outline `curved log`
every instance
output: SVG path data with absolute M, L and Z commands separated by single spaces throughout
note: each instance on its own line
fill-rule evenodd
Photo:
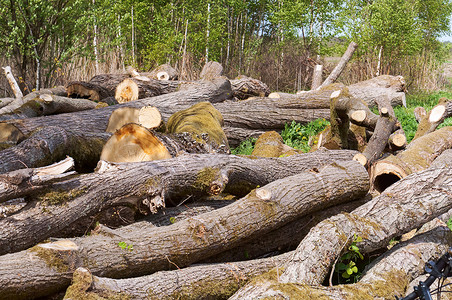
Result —
M 300 216 L 329 206 L 359 198 L 368 192 L 368 174 L 361 165 L 353 161 L 335 163 L 325 167 L 318 172 L 306 172 L 273 182 L 252 192 L 244 198 L 224 208 L 179 222 L 173 225 L 142 232 L 136 232 L 129 235 L 94 235 L 63 242 L 71 245 L 70 249 L 57 247 L 57 242 L 34 247 L 26 251 L 0 256 L 0 294 L 5 297 L 26 298 L 32 296 L 37 297 L 47 295 L 49 290 L 54 291 L 69 286 L 69 278 L 78 266 L 90 269 L 94 275 L 114 278 L 144 275 L 173 266 L 184 267 L 202 259 L 228 249 L 253 236 L 267 232 Z M 119 243 L 125 244 L 124 248 L 118 247 Z M 97 182 L 96 187 L 102 187 L 101 183 Z
M 437 105 L 428 112 L 424 117 L 420 119 L 417 131 L 413 139 L 414 140 L 422 136 L 432 132 L 443 122 L 445 118 L 452 116 L 452 101 L 442 96 L 439 100 Z M 451 107 L 448 109 L 449 105 Z
M 340 254 L 345 242 L 355 234 L 363 238 L 363 242 L 357 244 L 361 253 L 369 253 L 386 246 L 392 237 L 398 236 L 422 225 L 452 208 L 452 168 L 450 167 L 431 168 L 408 176 L 402 179 L 369 202 L 356 209 L 351 214 L 340 214 L 321 222 L 314 227 L 299 245 L 293 258 L 280 278 L 281 282 L 294 282 L 318 285 L 324 280 L 335 260 Z

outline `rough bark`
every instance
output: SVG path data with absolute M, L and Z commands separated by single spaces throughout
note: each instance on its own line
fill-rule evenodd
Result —
M 409 242 L 398 245 L 389 251 L 382 257 L 373 263 L 373 267 L 367 271 L 358 283 L 326 287 L 319 285 L 310 285 L 303 283 L 288 283 L 280 281 L 281 277 L 277 272 L 273 271 L 257 277 L 229 299 L 267 299 L 271 298 L 282 299 L 338 299 L 342 300 L 351 299 L 369 300 L 378 299 L 392 299 L 404 296 L 408 286 L 409 281 L 422 274 L 425 263 L 433 257 L 438 257 L 446 252 L 452 235 L 449 229 L 445 226 L 438 226 L 427 233 L 417 236 Z
M 85 133 L 78 133 L 63 129 L 62 127 L 48 126 L 39 130 L 29 138 L 17 145 L 0 151 L 1 158 L 0 163 L 0 173 L 4 173 L 19 169 L 28 168 L 33 168 L 48 165 L 63 159 L 68 155 L 74 158 L 76 162 L 76 169 L 80 171 L 92 170 L 95 166 L 99 158 L 99 154 L 108 138 L 110 134 L 102 133 L 97 133 L 93 134 Z
M 77 267 L 84 267 L 90 269 L 94 275 L 114 278 L 145 275 L 157 271 L 167 269 L 172 266 L 184 267 L 202 259 L 233 247 L 249 238 L 269 231 L 293 220 L 301 215 L 333 205 L 361 197 L 368 192 L 368 174 L 361 165 L 352 161 L 331 164 L 318 172 L 306 172 L 279 180 L 257 189 L 239 201 L 224 208 L 179 222 L 173 225 L 135 233 L 127 236 L 105 235 L 93 235 L 68 241 L 75 250 L 67 251 L 57 250 L 54 245 L 40 246 L 16 253 L 0 256 L 0 289 L 2 297 L 26 298 L 32 296 L 37 297 L 47 295 L 50 290 L 54 291 L 68 286 L 68 279 Z M 118 247 L 119 241 L 133 247 L 132 251 Z M 102 182 L 97 181 L 96 186 L 102 186 Z
M 259 80 L 255 79 L 242 75 L 233 80 L 230 80 L 233 92 L 233 96 L 240 100 L 246 99 L 250 97 L 265 97 L 269 95 L 270 91 L 267 85 Z
M 379 192 L 384 190 L 395 182 L 408 175 L 425 169 L 445 150 L 452 148 L 452 127 L 444 127 L 429 134 L 421 137 L 411 142 L 405 150 L 400 152 L 396 155 L 391 155 L 376 162 L 372 168 L 371 173 L 371 182 L 374 189 Z
M 47 94 L 43 94 L 31 100 L 29 100 L 21 106 L 10 113 L 0 115 L 0 121 L 6 120 L 28 118 L 63 113 L 67 113 L 92 109 L 102 107 L 102 104 L 96 103 L 96 102 L 84 99 L 76 99 Z
M 380 158 L 388 143 L 390 137 L 392 133 L 396 130 L 397 126 L 397 120 L 390 116 L 386 107 L 380 108 L 380 116 L 376 124 L 375 129 L 364 150 L 362 153 L 355 155 L 354 159 L 360 162 L 364 166 L 368 168 L 378 159 Z
M 203 80 L 207 80 L 209 81 L 222 76 L 223 74 L 223 68 L 221 64 L 217 62 L 213 61 L 208 61 L 204 66 L 200 74 L 200 79 Z
M 345 68 L 346 65 L 351 58 L 358 45 L 354 42 L 351 42 L 337 65 L 333 70 L 331 73 L 325 80 L 318 88 L 319 89 L 335 82 Z
M 405 90 L 406 90 L 404 77 L 400 76 L 382 75 L 368 80 L 359 82 L 348 86 L 350 92 L 353 96 L 366 102 L 369 107 L 373 107 L 377 105 L 379 99 L 388 98 L 392 106 L 398 106 L 402 105 L 406 107 Z
M 172 159 L 142 163 L 104 165 L 96 173 L 88 174 L 60 183 L 42 185 L 38 182 L 24 180 L 16 184 L 9 182 L 3 182 L 4 190 L 13 191 L 1 196 L 2 201 L 20 197 L 29 197 L 33 204 L 12 218 L 7 218 L 0 221 L 0 249 L 5 253 L 24 249 L 55 234 L 78 219 L 92 214 L 118 202 L 134 205 L 145 213 L 150 210 L 145 205 L 157 201 L 169 204 L 176 204 L 189 195 L 200 195 L 217 194 L 224 190 L 230 193 L 243 196 L 258 185 L 262 186 L 272 181 L 338 160 L 351 160 L 356 151 L 319 151 L 315 153 L 300 155 L 277 159 L 251 159 L 226 155 L 197 155 L 183 156 Z M 43 195 L 34 192 L 38 190 L 59 191 L 55 194 Z M 52 214 L 42 213 L 43 206 L 45 211 L 52 202 L 57 204 L 50 206 Z M 57 205 L 60 200 L 68 203 L 68 205 Z
M 407 176 L 389 188 L 385 192 L 348 214 L 340 214 L 321 222 L 313 228 L 297 248 L 296 253 L 280 278 L 282 282 L 295 282 L 313 285 L 321 284 L 341 251 L 346 240 L 355 234 L 363 238 L 363 242 L 357 244 L 361 253 L 369 253 L 386 246 L 391 238 L 401 235 L 417 227 L 448 211 L 452 206 L 452 168 L 448 167 L 441 168 L 432 168 Z
M 452 100 L 443 97 L 439 99 L 438 104 L 423 117 L 420 121 L 415 135 L 413 139 L 414 140 L 422 136 L 432 132 L 443 122 L 445 118 L 452 116 Z M 451 109 L 447 110 L 450 105 Z
M 89 82 L 79 81 L 74 81 L 70 82 L 66 85 L 66 89 L 68 97 L 75 98 L 84 98 L 89 99 L 93 101 L 102 101 L 102 99 L 113 96 L 115 96 L 115 90 L 117 85 L 124 80 L 130 76 L 127 74 L 100 74 L 102 75 L 97 75 L 91 78 Z
M 74 299 L 74 295 L 79 295 L 85 298 L 95 295 L 99 296 L 111 294 L 127 296 L 133 299 L 226 299 L 252 278 L 276 267 L 282 267 L 291 254 L 289 253 L 273 257 L 233 263 L 222 263 L 207 265 L 201 265 L 170 271 L 161 271 L 151 275 L 134 278 L 124 279 L 113 279 L 91 275 L 88 270 L 80 268 L 75 271 L 72 286 L 69 287 L 65 297 Z M 82 271 L 88 279 L 88 285 L 86 279 L 79 278 Z M 80 289 L 80 279 L 82 279 L 86 288 Z

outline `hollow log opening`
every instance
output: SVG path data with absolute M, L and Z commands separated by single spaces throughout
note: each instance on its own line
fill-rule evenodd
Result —
M 393 184 L 401 179 L 401 177 L 393 173 L 382 173 L 384 174 L 377 175 L 374 180 L 374 186 L 375 190 L 381 193 L 387 188 Z

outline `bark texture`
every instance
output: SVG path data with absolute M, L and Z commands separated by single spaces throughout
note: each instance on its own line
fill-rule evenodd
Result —
M 82 217 L 91 215 L 117 202 L 125 203 L 142 209 L 146 214 L 149 210 L 142 202 L 160 201 L 164 203 L 177 203 L 189 195 L 200 195 L 217 194 L 224 190 L 242 197 L 258 185 L 262 186 L 270 182 L 338 160 L 351 160 L 356 151 L 320 151 L 311 154 L 296 155 L 279 159 L 251 159 L 226 155 L 193 155 L 167 160 L 131 164 L 105 164 L 95 173 L 83 175 L 60 183 L 50 184 L 30 181 L 33 188 L 29 187 L 27 179 L 16 183 L 8 181 L 2 182 L 5 190 L 17 192 L 3 195 L 0 199 L 5 200 L 28 196 L 33 204 L 16 215 L 0 221 L 0 249 L 6 253 L 25 249 L 51 236 Z M 37 193 L 39 189 L 59 192 Z
M 430 111 L 425 116 L 420 119 L 417 131 L 413 139 L 414 140 L 422 136 L 432 132 L 448 117 L 452 116 L 452 100 L 443 97 L 439 99 L 438 104 Z M 451 107 L 448 109 L 449 105 Z
M 368 80 L 359 82 L 348 86 L 349 91 L 353 96 L 366 102 L 369 107 L 377 106 L 379 100 L 382 99 L 387 98 L 392 106 L 400 106 L 402 105 L 406 107 L 405 90 L 406 90 L 404 77 L 400 76 L 382 75 Z
M 380 193 L 393 183 L 410 174 L 427 168 L 443 151 L 452 148 L 452 127 L 448 127 L 444 127 L 429 134 L 412 141 L 404 151 L 400 152 L 396 155 L 391 155 L 376 162 L 371 171 L 371 180 L 373 188 Z
M 208 61 L 204 66 L 200 74 L 200 78 L 203 80 L 213 80 L 213 79 L 221 77 L 223 74 L 223 68 L 221 64 L 217 62 L 213 61 Z
M 432 168 L 407 176 L 389 188 L 385 192 L 348 214 L 340 214 L 321 222 L 313 228 L 297 248 L 296 253 L 280 278 L 282 282 L 294 282 L 318 285 L 323 281 L 342 249 L 344 242 L 355 234 L 363 238 L 363 242 L 358 243 L 361 253 L 369 253 L 386 246 L 391 238 L 398 236 L 420 226 L 438 216 L 448 211 L 452 206 L 452 168 L 448 167 Z
M 43 252 L 35 247 L 25 251 L 0 256 L 0 290 L 3 297 L 27 298 L 32 294 L 36 297 L 46 295 L 49 290 L 56 290 L 68 286 L 67 276 L 72 274 L 80 266 L 90 269 L 95 275 L 115 278 L 144 275 L 173 266 L 184 267 L 212 255 L 231 248 L 249 238 L 269 231 L 295 219 L 300 216 L 333 205 L 361 197 L 367 192 L 368 186 L 367 174 L 364 168 L 356 162 L 350 161 L 331 164 L 318 172 L 306 172 L 279 180 L 257 189 L 239 201 L 224 208 L 179 222 L 173 225 L 143 232 L 136 232 L 130 235 L 94 235 L 69 241 L 74 245 L 71 252 L 57 250 L 51 245 L 38 247 L 47 249 Z M 119 241 L 133 246 L 133 252 L 118 246 Z M 49 256 L 58 258 L 49 263 L 46 267 L 46 260 Z M 57 283 L 52 278 L 59 279 Z M 97 182 L 97 186 L 103 185 Z
M 115 96 L 115 90 L 117 85 L 124 80 L 130 76 L 127 74 L 101 74 L 95 76 L 91 78 L 89 82 L 81 81 L 74 81 L 70 82 L 66 85 L 66 89 L 68 97 L 75 98 L 84 98 L 89 99 L 93 101 L 101 101 L 105 98 Z
M 270 91 L 267 85 L 259 80 L 255 79 L 242 75 L 231 81 L 230 79 L 233 92 L 233 96 L 240 100 L 246 99 L 250 97 L 265 97 L 269 95 Z

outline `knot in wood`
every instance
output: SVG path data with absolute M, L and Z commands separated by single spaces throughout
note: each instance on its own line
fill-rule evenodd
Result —
M 256 190 L 256 195 L 259 199 L 264 200 L 270 200 L 272 195 L 271 196 L 271 191 L 268 190 L 264 188 L 261 188 Z

